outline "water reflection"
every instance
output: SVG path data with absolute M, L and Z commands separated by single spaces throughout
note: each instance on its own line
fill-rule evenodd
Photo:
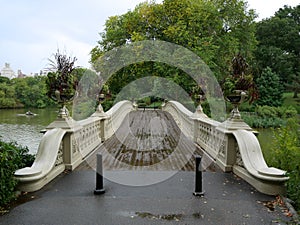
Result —
M 37 152 L 38 146 L 43 134 L 39 131 L 43 129 L 55 119 L 57 114 L 57 108 L 53 108 L 49 109 L 35 109 L 31 111 L 37 115 L 33 116 L 25 116 L 26 110 L 24 109 L 0 109 L 0 135 L 2 140 L 7 141 L 12 141 L 17 143 L 23 146 L 28 146 L 30 153 L 34 154 Z

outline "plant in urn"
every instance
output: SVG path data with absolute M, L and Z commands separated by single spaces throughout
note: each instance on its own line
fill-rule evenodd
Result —
M 238 109 L 239 105 L 247 101 L 251 103 L 258 98 L 258 94 L 253 78 L 252 74 L 248 72 L 248 65 L 242 55 L 239 53 L 233 58 L 232 63 L 232 74 L 226 77 L 223 86 L 223 93 L 226 101 L 230 102 L 233 106 L 233 110 L 231 111 L 231 115 L 229 119 L 225 121 L 225 125 L 227 129 L 243 129 L 252 130 L 242 119 L 240 113 Z
M 70 57 L 64 54 L 60 54 L 59 49 L 54 55 L 54 60 L 49 59 L 51 68 L 49 68 L 50 72 L 48 71 L 46 84 L 48 89 L 47 94 L 50 98 L 54 100 L 61 105 L 58 116 L 58 119 L 65 119 L 63 120 L 69 119 L 71 120 L 68 109 L 66 108 L 66 104 L 74 99 L 76 92 L 77 82 L 76 78 L 72 73 L 76 67 L 75 68 L 75 63 L 77 59 L 76 57 Z

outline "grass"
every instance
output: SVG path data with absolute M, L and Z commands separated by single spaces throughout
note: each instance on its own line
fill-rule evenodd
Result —
M 260 133 L 259 134 L 257 137 L 259 141 L 264 157 L 267 160 L 265 161 L 269 161 L 270 158 L 271 160 L 272 154 L 272 147 L 275 138 L 273 134 L 273 130 L 270 128 L 266 129 L 258 129 L 256 130 Z

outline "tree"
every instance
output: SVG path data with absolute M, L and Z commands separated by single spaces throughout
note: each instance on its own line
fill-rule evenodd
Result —
M 288 83 L 291 74 L 293 74 L 294 61 L 294 57 L 296 57 L 292 54 L 285 54 L 285 51 L 276 46 L 260 45 L 259 46 L 256 51 L 256 60 L 257 58 L 256 65 L 256 75 L 259 76 L 263 70 L 264 69 L 268 67 L 272 68 L 272 71 L 276 72 L 280 77 L 281 81 L 284 83 Z
M 75 79 L 79 81 L 76 90 L 77 94 L 73 101 L 73 110 L 72 115 L 73 119 L 78 120 L 84 119 L 88 117 L 93 113 L 94 113 L 99 103 L 99 94 L 101 90 L 102 86 L 101 80 L 99 80 L 99 76 L 93 71 L 88 69 L 82 68 L 75 68 L 73 72 L 71 73 L 74 75 Z
M 13 86 L 9 84 L 4 83 L 0 83 L 0 108 L 13 108 L 17 106 L 16 100 L 15 97 L 15 91 Z
M 2 76 L 0 76 L 0 83 L 10 83 L 10 82 L 9 78 Z
M 45 108 L 45 107 L 53 104 L 54 103 L 47 98 L 46 77 L 42 76 L 36 76 L 34 77 L 16 78 L 11 81 L 14 83 L 15 92 L 15 96 L 18 101 L 26 107 L 29 108 Z
M 276 73 L 272 72 L 272 68 L 266 67 L 268 68 L 264 69 L 261 75 L 256 81 L 259 93 L 259 98 L 256 103 L 256 104 L 261 105 L 275 106 L 276 107 L 281 106 L 283 101 L 283 92 L 284 88 L 280 81 L 279 77 Z
M 299 76 L 298 72 L 300 69 L 300 34 L 299 36 L 300 28 L 300 5 L 294 7 L 285 6 L 277 11 L 273 17 L 262 21 L 257 24 L 257 30 L 256 34 L 259 45 L 256 52 L 257 66 L 258 71 L 257 72 L 259 75 L 267 66 L 280 76 L 281 81 L 289 85 L 293 83 L 295 76 Z M 299 88 L 295 88 L 294 91 L 300 90 Z M 294 96 L 298 96 L 296 92 Z
M 298 98 L 298 93 L 300 93 L 300 75 L 299 71 L 296 75 L 292 75 L 291 78 L 294 81 L 291 83 L 287 84 L 287 89 L 293 91 L 294 95 L 293 94 L 293 98 Z
M 157 4 L 153 2 L 147 2 L 139 4 L 134 10 L 119 16 L 110 17 L 106 22 L 105 27 L 97 46 L 91 52 L 91 61 L 94 66 L 98 58 L 116 47 L 123 45 L 128 45 L 133 42 L 145 40 L 160 40 L 169 42 L 180 45 L 192 51 L 200 57 L 213 71 L 216 77 L 220 80 L 228 74 L 231 60 L 237 52 L 241 52 L 250 60 L 256 44 L 254 20 L 256 14 L 251 10 L 248 11 L 246 3 L 242 0 L 166 0 L 161 4 Z M 134 80 L 146 76 L 159 76 L 168 78 L 176 82 L 181 86 L 190 94 L 196 83 L 182 71 L 171 66 L 156 62 L 143 62 L 122 68 L 110 79 L 109 84 L 111 90 L 116 93 L 124 86 Z

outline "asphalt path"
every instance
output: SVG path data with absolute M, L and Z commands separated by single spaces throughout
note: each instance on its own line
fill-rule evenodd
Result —
M 91 224 L 114 224 L 193 224 L 269 224 L 291 224 L 291 218 L 284 215 L 285 208 L 279 204 L 275 197 L 262 194 L 258 192 L 245 182 L 231 173 L 213 172 L 203 172 L 203 189 L 205 193 L 203 197 L 197 197 L 193 195 L 195 188 L 195 172 L 180 171 L 167 180 L 147 186 L 138 187 L 122 185 L 104 178 L 105 193 L 101 195 L 94 195 L 95 183 L 95 171 L 91 170 L 69 172 L 64 173 L 47 185 L 41 190 L 27 195 L 28 201 L 15 207 L 8 213 L 0 217 L 0 224 L 7 225 L 13 224 L 32 225 L 42 224 L 46 225 Z M 111 178 L 114 173 L 126 177 L 131 171 L 104 171 L 104 177 L 109 174 Z M 143 171 L 149 175 L 159 172 L 156 171 Z

